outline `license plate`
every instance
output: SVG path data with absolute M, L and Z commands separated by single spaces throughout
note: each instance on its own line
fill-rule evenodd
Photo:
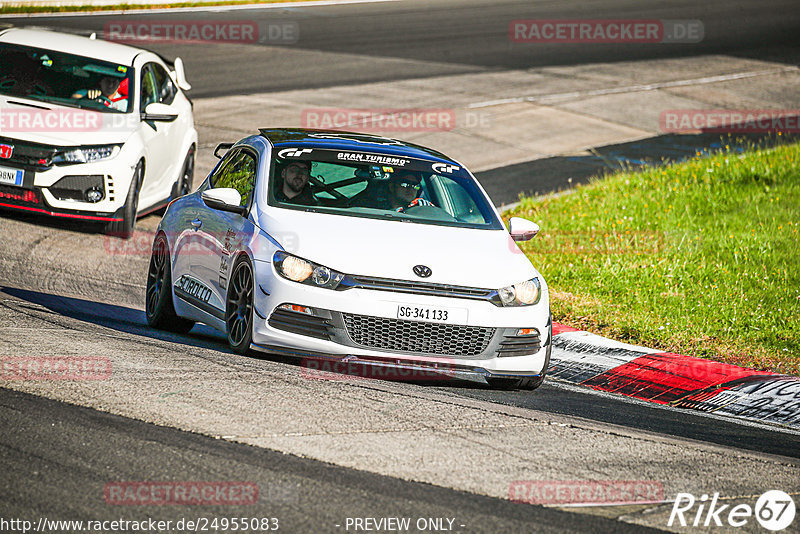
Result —
M 0 166 L 0 183 L 9 185 L 22 186 L 23 184 L 24 170 L 16 169 L 5 167 Z
M 457 323 L 466 324 L 467 313 L 465 309 L 455 308 L 447 308 L 428 306 L 408 305 L 402 304 L 397 306 L 397 319 L 427 322 L 448 323 Z

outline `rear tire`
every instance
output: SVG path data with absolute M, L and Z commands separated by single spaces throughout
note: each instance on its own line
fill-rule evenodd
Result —
M 195 322 L 178 316 L 174 308 L 171 286 L 171 272 L 169 251 L 166 239 L 163 235 L 159 235 L 154 242 L 148 273 L 146 288 L 146 315 L 148 324 L 152 327 L 177 333 L 185 334 L 194 326 Z
M 234 352 L 242 355 L 247 353 L 252 342 L 253 320 L 253 301 L 254 271 L 247 256 L 242 255 L 236 263 L 231 272 L 226 302 L 226 311 L 225 315 L 226 331 L 229 345 Z
M 135 168 L 124 207 L 123 208 L 123 219 L 120 221 L 113 221 L 106 224 L 105 231 L 106 234 L 116 236 L 125 239 L 131 238 L 134 232 L 138 208 L 139 193 L 141 187 L 143 172 L 143 163 L 139 162 Z

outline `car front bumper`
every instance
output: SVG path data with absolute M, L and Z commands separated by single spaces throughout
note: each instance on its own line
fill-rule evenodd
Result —
M 485 382 L 486 377 L 534 377 L 544 373 L 551 346 L 551 330 L 548 293 L 545 287 L 539 304 L 522 307 L 499 307 L 487 301 L 357 288 L 340 291 L 312 287 L 283 279 L 276 274 L 270 262 L 255 262 L 257 286 L 254 290 L 254 314 L 253 345 L 255 349 L 304 357 L 346 362 L 350 365 L 385 366 L 421 370 Z M 399 306 L 417 306 L 450 310 L 462 320 L 449 323 L 398 319 Z M 282 309 L 282 304 L 305 307 L 304 313 Z M 537 334 L 519 335 L 521 329 L 529 329 Z
M 58 217 L 106 222 L 121 220 L 121 210 L 125 203 L 132 171 L 119 155 L 108 160 L 88 163 L 40 168 L 23 168 L 11 163 L 6 163 L 0 160 L 0 165 L 5 169 L 14 169 L 21 173 L 21 177 L 14 184 L 0 183 L 0 207 Z M 102 191 L 102 199 L 93 203 L 85 198 L 85 192 L 91 188 Z

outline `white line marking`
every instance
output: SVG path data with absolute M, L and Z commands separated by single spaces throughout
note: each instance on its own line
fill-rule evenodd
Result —
M 400 0 L 312 0 L 299 2 L 282 2 L 266 4 L 218 5 L 187 7 L 150 9 L 146 8 L 138 9 L 64 12 L 32 13 L 0 14 L 0 19 L 13 18 L 40 18 L 44 17 L 53 18 L 84 16 L 107 16 L 114 15 L 180 13 L 195 12 L 218 12 L 244 10 L 282 9 L 306 7 L 320 7 L 336 5 L 387 2 L 395 2 Z M 182 0 L 174 0 L 178 3 Z
M 480 108 L 512 103 L 532 102 L 541 103 L 555 102 L 587 97 L 634 92 L 649 91 L 667 88 L 708 84 L 775 74 L 800 71 L 797 66 L 791 66 L 764 70 L 744 72 L 698 78 L 629 86 L 554 94 L 547 95 L 499 99 L 469 104 L 467 108 Z

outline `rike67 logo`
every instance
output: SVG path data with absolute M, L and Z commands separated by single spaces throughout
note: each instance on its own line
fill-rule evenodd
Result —
M 744 503 L 733 505 L 719 503 L 719 493 L 715 493 L 710 498 L 706 493 L 698 499 L 693 495 L 688 493 L 678 493 L 673 506 L 668 522 L 668 527 L 745 527 L 754 516 L 761 527 L 771 531 L 782 531 L 791 525 L 795 517 L 796 511 L 795 503 L 791 496 L 781 490 L 770 490 L 761 495 L 756 501 L 754 506 Z

